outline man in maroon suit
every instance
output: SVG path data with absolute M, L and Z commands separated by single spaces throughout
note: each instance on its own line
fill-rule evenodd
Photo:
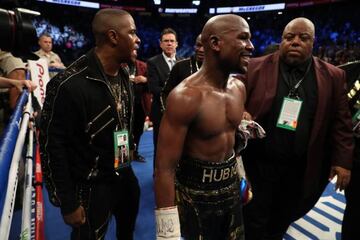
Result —
M 138 60 L 136 60 L 134 65 L 132 69 L 131 68 L 130 79 L 133 83 L 134 95 L 134 114 L 133 133 L 135 146 L 134 155 L 134 161 L 145 162 L 145 158 L 138 153 L 140 139 L 143 132 L 145 118 L 148 113 L 146 111 L 146 100 L 149 93 L 147 83 L 147 66 L 145 62 Z
M 244 207 L 245 234 L 247 240 L 260 239 L 266 239 L 277 240 L 282 238 L 290 224 L 311 209 L 321 195 L 329 179 L 337 175 L 336 188 L 344 189 L 349 182 L 353 151 L 353 138 L 351 130 L 351 117 L 347 101 L 345 75 L 344 71 L 317 58 L 312 56 L 315 32 L 314 25 L 311 21 L 305 18 L 296 18 L 287 24 L 283 32 L 279 51 L 272 54 L 251 60 L 244 79 L 247 89 L 247 97 L 245 118 L 252 118 L 261 124 L 267 133 L 267 138 L 256 140 L 249 144 L 243 156 L 245 168 L 252 184 L 254 195 L 253 201 Z

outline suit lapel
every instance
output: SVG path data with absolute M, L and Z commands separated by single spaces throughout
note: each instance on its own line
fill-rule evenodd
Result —
M 327 94 L 331 92 L 329 88 L 331 85 L 327 80 L 327 72 L 326 72 L 321 68 L 319 64 L 319 60 L 317 58 L 313 58 L 315 74 L 316 78 L 318 95 L 317 99 L 317 103 L 316 112 L 314 120 L 313 127 L 311 134 L 310 141 L 310 145 L 315 140 L 317 135 L 319 132 L 321 125 L 324 120 L 324 117 L 326 117 L 325 111 L 326 107 L 326 99 L 328 98 Z
M 269 63 L 265 65 L 261 75 L 265 74 L 263 75 L 265 76 L 260 76 L 260 79 L 266 79 L 265 83 L 263 84 L 265 89 L 264 90 L 264 94 L 259 94 L 258 97 L 262 99 L 262 102 L 261 107 L 259 110 L 260 113 L 266 113 L 270 111 L 272 105 L 275 98 L 278 84 L 279 68 L 279 55 L 280 54 L 276 53 L 268 60 L 270 62 Z M 258 83 L 261 84 L 263 83 Z
M 170 69 L 163 55 L 161 54 L 160 60 L 159 63 L 159 67 L 161 72 L 163 73 L 167 73 L 171 70 Z

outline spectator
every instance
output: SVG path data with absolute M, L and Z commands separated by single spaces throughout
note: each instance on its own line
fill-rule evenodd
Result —
M 7 88 L 16 87 L 19 92 L 21 92 L 23 89 L 24 88 L 28 89 L 29 91 L 33 91 L 36 87 L 35 83 L 32 82 L 28 80 L 8 79 L 10 78 L 8 78 L 0 77 L 0 88 Z
M 92 23 L 92 28 L 96 41 L 96 46 L 85 55 L 81 57 L 61 73 L 57 74 L 47 85 L 47 93 L 42 112 L 40 138 L 41 158 L 46 185 L 50 196 L 50 200 L 55 206 L 60 207 L 64 222 L 72 227 L 71 239 L 102 239 L 105 235 L 110 218 L 114 214 L 116 222 L 116 234 L 118 239 L 132 240 L 139 204 L 140 191 L 138 181 L 132 169 L 130 162 L 131 152 L 134 148 L 132 140 L 133 98 L 128 72 L 122 66 L 127 63 L 135 61 L 140 41 L 136 34 L 136 27 L 133 19 L 128 12 L 116 9 L 102 9 L 96 14 Z
M 202 64 L 204 56 L 204 52 L 203 45 L 201 42 L 201 34 L 199 34 L 196 39 L 195 46 L 195 54 L 189 58 L 180 61 L 176 63 L 172 69 L 163 89 L 162 88 L 162 93 L 161 97 L 165 107 L 166 103 L 166 99 L 172 89 L 176 87 L 180 82 L 189 76 L 198 71 Z
M 14 57 L 11 53 L 0 50 L 0 76 L 2 76 L 10 79 L 25 80 L 25 65 L 20 58 Z M 8 89 L 3 89 L 0 91 L 1 99 L 1 103 L 3 110 L 3 119 L 2 123 L 6 123 L 9 119 L 13 109 L 15 108 L 18 96 L 20 95 L 20 89 L 16 87 L 11 87 Z M 10 82 L 4 79 L 3 82 Z M 5 83 L 5 87 L 9 86 Z
M 283 32 L 279 51 L 259 58 L 251 59 L 245 79 L 247 94 L 246 111 L 259 123 L 263 126 L 267 134 L 266 138 L 262 140 L 253 140 L 245 150 L 243 157 L 245 169 L 252 186 L 254 197 L 252 201 L 244 207 L 246 240 L 265 239 L 281 240 L 291 223 L 306 214 L 313 206 L 321 195 L 329 180 L 337 175 L 336 189 L 344 189 L 350 181 L 350 172 L 353 156 L 353 138 L 351 130 L 351 118 L 346 97 L 345 80 L 345 73 L 338 68 L 312 56 L 315 33 L 315 25 L 307 18 L 296 18 L 288 23 Z
M 160 48 L 162 49 L 162 53 L 155 56 L 151 58 L 147 61 L 148 73 L 148 83 L 149 89 L 153 96 L 150 119 L 153 123 L 153 133 L 154 155 L 154 168 L 155 166 L 156 152 L 157 146 L 157 142 L 160 123 L 162 116 L 162 105 L 160 95 L 161 95 L 161 91 L 164 86 L 165 82 L 168 77 L 170 71 L 175 63 L 178 59 L 176 55 L 176 49 L 178 45 L 177 35 L 175 31 L 171 28 L 167 28 L 162 31 L 160 38 Z
M 52 42 L 52 38 L 49 34 L 45 33 L 39 37 L 38 45 L 39 43 L 40 49 L 34 53 L 40 57 L 40 58 L 44 58 L 47 60 L 48 66 L 49 68 L 64 69 L 65 67 L 60 58 L 57 54 L 52 51 L 53 44 Z M 49 74 L 51 78 L 52 77 L 56 75 L 56 72 L 50 72 Z
M 146 113 L 145 115 L 146 104 L 144 101 L 145 95 L 148 91 L 146 73 L 147 75 L 147 68 L 146 63 L 139 60 L 136 60 L 134 68 L 135 73 L 130 75 L 130 80 L 132 81 L 134 90 L 134 124 L 133 131 L 135 147 L 134 154 L 134 161 L 145 162 L 145 158 L 139 154 L 138 150 L 141 136 L 143 132 Z

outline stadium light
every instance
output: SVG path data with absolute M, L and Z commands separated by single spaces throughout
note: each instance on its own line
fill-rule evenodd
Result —
M 200 0 L 193 0 L 192 3 L 192 5 L 199 6 L 200 4 Z

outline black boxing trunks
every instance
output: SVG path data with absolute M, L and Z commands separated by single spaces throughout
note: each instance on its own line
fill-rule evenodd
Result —
M 186 240 L 244 240 L 244 231 L 242 215 L 242 207 L 239 190 L 239 178 L 236 169 L 236 160 L 234 155 L 226 161 L 217 163 L 197 160 L 187 157 L 183 157 L 179 164 L 176 173 L 176 199 L 179 211 L 181 230 L 182 236 Z

